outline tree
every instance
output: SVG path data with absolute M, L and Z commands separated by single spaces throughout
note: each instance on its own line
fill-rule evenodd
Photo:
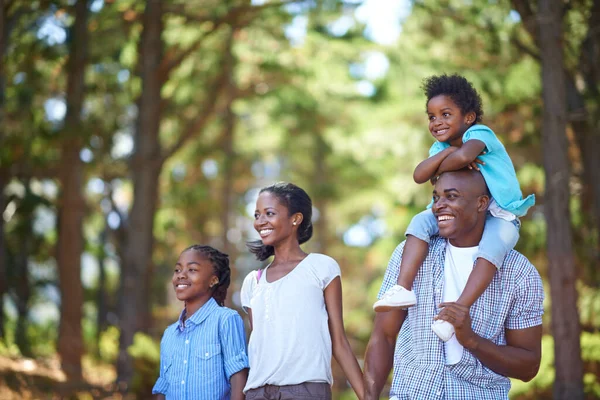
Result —
M 83 289 L 81 279 L 81 257 L 84 246 L 82 227 L 85 210 L 85 203 L 82 192 L 83 180 L 83 164 L 80 157 L 84 136 L 81 119 L 85 88 L 84 76 L 86 63 L 86 52 L 88 32 L 87 25 L 88 6 L 86 0 L 78 0 L 75 5 L 75 18 L 71 31 L 71 39 L 67 71 L 67 81 L 66 98 L 67 108 L 59 169 L 59 181 L 61 185 L 61 195 L 59 199 L 57 257 L 59 273 L 59 284 L 61 295 L 61 308 L 58 343 L 57 349 L 61 359 L 62 368 L 70 382 L 82 380 L 81 358 L 84 352 L 81 323 L 82 323 Z
M 545 215 L 547 223 L 547 244 L 548 266 L 552 303 L 552 329 L 555 341 L 555 357 L 556 377 L 554 385 L 554 399 L 583 399 L 583 365 L 581 357 L 579 316 L 577 306 L 577 293 L 575 287 L 576 273 L 575 268 L 569 207 L 570 197 L 569 183 L 570 173 L 566 132 L 567 118 L 567 110 L 562 39 L 562 2 L 553 0 L 539 0 L 538 5 L 539 43 L 542 72 L 542 92 L 544 101 L 542 139 L 544 158 L 544 168 L 546 176 Z

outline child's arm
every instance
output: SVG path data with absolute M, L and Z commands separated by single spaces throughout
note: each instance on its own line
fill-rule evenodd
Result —
M 166 400 L 166 399 L 165 395 L 161 393 L 162 394 L 159 394 L 155 395 L 155 400 Z
M 224 368 L 231 385 L 231 400 L 244 400 L 243 390 L 247 382 L 249 364 L 246 350 L 244 326 L 242 319 L 238 313 L 228 315 L 221 324 L 219 335 L 223 357 Z
M 246 368 L 232 375 L 230 379 L 231 391 L 231 400 L 244 400 L 245 396 L 243 390 L 246 384 L 248 375 L 248 369 Z
M 338 275 L 329 284 L 325 289 L 324 294 L 326 306 L 329 318 L 328 322 L 330 334 L 332 341 L 332 349 L 333 355 L 341 367 L 357 396 L 361 400 L 364 398 L 364 388 L 363 375 L 355 356 L 349 343 L 344 329 L 342 313 L 342 294 L 341 279 Z
M 424 183 L 428 181 L 435 176 L 440 166 L 445 159 L 452 154 L 458 150 L 458 148 L 451 146 L 432 156 L 419 163 L 415 170 L 413 174 L 413 178 L 416 183 L 420 184 Z
M 450 155 L 444 158 L 435 174 L 436 175 L 449 171 L 456 171 L 468 166 L 473 163 L 486 147 L 485 143 L 476 139 L 472 139 L 466 141 L 463 145 Z

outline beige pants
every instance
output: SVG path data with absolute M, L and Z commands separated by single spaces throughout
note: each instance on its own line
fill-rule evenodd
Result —
M 328 383 L 324 383 L 304 382 L 305 383 L 294 385 L 287 385 L 283 386 L 267 385 L 255 389 L 251 389 L 246 392 L 246 400 L 320 400 L 332 400 L 331 388 Z

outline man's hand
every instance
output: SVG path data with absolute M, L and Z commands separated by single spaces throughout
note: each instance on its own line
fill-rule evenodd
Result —
M 477 336 L 472 329 L 469 307 L 453 302 L 446 302 L 439 305 L 444 309 L 433 319 L 438 320 L 443 320 L 448 322 L 454 326 L 455 330 L 455 334 L 458 341 L 462 346 L 468 349 L 474 349 L 477 345 Z

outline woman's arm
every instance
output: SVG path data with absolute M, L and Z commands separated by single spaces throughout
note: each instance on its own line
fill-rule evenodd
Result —
M 450 155 L 457 151 L 459 148 L 451 146 L 428 158 L 419 163 L 415 169 L 413 174 L 413 178 L 416 183 L 420 184 L 424 183 L 428 181 L 432 178 L 437 175 L 436 173 L 444 160 Z
M 459 170 L 468 166 L 473 163 L 486 147 L 485 143 L 476 139 L 472 139 L 466 141 L 463 145 L 450 155 L 444 158 L 442 162 L 440 163 L 435 175 L 438 175 L 444 172 Z
M 230 379 L 231 391 L 231 400 L 244 400 L 245 396 L 243 390 L 246 384 L 248 376 L 248 369 L 244 369 L 232 375 Z
M 332 347 L 333 355 L 341 367 L 356 394 L 360 400 L 364 399 L 364 385 L 362 372 L 356 358 L 348 341 L 343 324 L 342 309 L 342 290 L 340 276 L 331 281 L 324 291 L 325 302 L 329 318 L 329 329 L 332 341 Z

